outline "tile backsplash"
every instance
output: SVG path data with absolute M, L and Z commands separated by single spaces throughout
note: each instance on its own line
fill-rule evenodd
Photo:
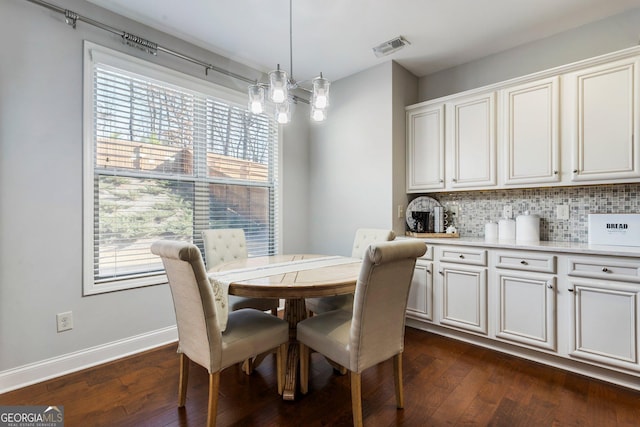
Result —
M 512 206 L 514 218 L 526 211 L 540 216 L 540 240 L 587 243 L 588 239 L 587 233 L 588 213 L 640 213 L 640 184 L 619 184 L 591 186 L 478 191 L 425 194 L 437 200 L 445 207 L 457 204 L 459 213 L 454 222 L 461 236 L 472 237 L 484 237 L 484 223 L 498 220 L 502 217 L 503 207 L 508 204 Z M 569 220 L 556 219 L 556 205 L 569 205 Z

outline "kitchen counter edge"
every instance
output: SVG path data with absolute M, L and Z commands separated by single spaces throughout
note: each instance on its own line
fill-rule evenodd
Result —
M 485 240 L 484 238 L 472 237 L 446 238 L 423 238 L 403 236 L 398 236 L 398 238 L 407 239 L 417 239 L 432 244 L 454 246 L 469 246 L 509 250 L 524 250 L 533 251 L 556 252 L 576 254 L 613 256 L 632 257 L 640 257 L 640 247 L 626 246 L 600 245 L 593 245 L 586 243 L 550 241 L 530 242 Z

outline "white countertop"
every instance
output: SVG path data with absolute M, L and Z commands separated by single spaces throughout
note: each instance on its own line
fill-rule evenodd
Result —
M 480 237 L 460 237 L 458 238 L 416 238 L 429 243 L 443 245 L 459 245 L 492 248 L 555 252 L 560 252 L 590 255 L 622 256 L 627 257 L 640 257 L 640 247 L 604 245 L 591 245 L 587 243 L 564 242 L 554 241 L 526 242 L 486 240 Z M 404 238 L 415 238 L 413 237 L 401 236 Z

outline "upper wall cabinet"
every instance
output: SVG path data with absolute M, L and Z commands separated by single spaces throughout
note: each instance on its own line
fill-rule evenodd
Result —
M 436 104 L 407 109 L 406 115 L 407 129 L 407 191 L 413 192 L 444 189 L 444 161 L 445 157 L 444 110 L 443 104 Z
M 640 46 L 627 49 L 503 82 L 407 107 L 407 192 L 463 191 L 468 190 L 640 182 L 640 143 L 634 134 L 640 127 Z
M 500 90 L 500 106 L 501 140 L 504 151 L 504 160 L 501 167 L 505 185 L 534 184 L 552 183 L 560 180 L 559 155 L 559 77 L 553 77 Z
M 565 96 L 564 100 L 567 128 L 568 132 L 567 136 L 572 148 L 572 181 L 603 181 L 640 178 L 640 152 L 638 142 L 634 135 L 638 127 L 639 113 L 638 108 L 639 58 L 630 58 L 581 70 L 564 76 Z
M 447 187 L 463 189 L 492 186 L 496 185 L 496 152 L 495 121 L 495 91 L 479 95 L 460 98 L 447 103 L 447 158 L 449 163 L 447 177 Z

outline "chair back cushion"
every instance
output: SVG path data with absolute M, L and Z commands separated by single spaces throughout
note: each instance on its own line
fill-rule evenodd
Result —
M 378 242 L 391 241 L 395 239 L 395 233 L 391 230 L 379 229 L 361 228 L 356 231 L 351 257 L 356 258 L 363 259 L 366 249 L 373 243 Z
M 356 287 L 349 342 L 350 352 L 350 370 L 360 372 L 369 367 L 379 363 L 403 351 L 404 341 L 405 314 L 409 291 L 417 257 L 422 256 L 426 251 L 426 244 L 417 240 L 402 240 L 372 244 L 366 252 Z
M 246 244 L 245 234 L 243 229 L 212 229 L 210 230 L 204 230 L 202 234 L 204 242 L 205 257 L 207 269 L 210 269 L 219 264 L 237 259 L 242 259 L 247 258 L 248 254 Z
M 208 279 L 200 251 L 195 245 L 185 242 L 163 240 L 152 243 L 151 252 L 161 257 L 166 271 L 174 304 L 179 340 L 179 351 L 185 354 L 193 361 L 213 372 L 220 370 L 222 348 L 221 341 L 221 335 L 216 318 L 216 314 L 213 291 Z

